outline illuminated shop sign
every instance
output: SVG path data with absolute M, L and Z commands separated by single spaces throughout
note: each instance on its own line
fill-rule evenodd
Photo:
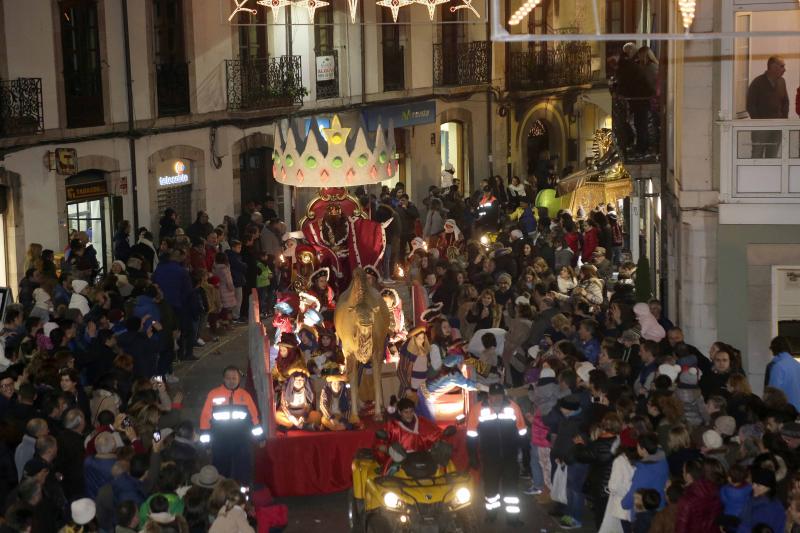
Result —
M 159 175 L 158 180 L 159 187 L 165 187 L 185 185 L 191 182 L 190 176 L 188 173 L 187 165 L 182 161 L 178 160 L 169 169 L 169 173 L 164 172 L 167 175 Z

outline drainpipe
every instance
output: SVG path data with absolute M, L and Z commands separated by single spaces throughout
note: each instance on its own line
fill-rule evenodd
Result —
M 366 103 L 366 75 L 365 38 L 364 1 L 359 2 L 359 8 L 361 21 L 360 28 L 360 57 L 361 79 L 361 104 L 363 107 Z M 378 30 L 382 32 L 382 25 Z
M 486 119 L 488 150 L 488 155 L 489 175 L 494 176 L 493 155 L 493 139 L 492 116 L 492 111 L 493 93 L 492 89 L 493 75 L 493 42 L 489 38 L 491 30 L 491 10 L 489 10 L 486 25 L 486 32 L 489 48 L 490 46 L 489 79 L 489 86 L 487 90 Z M 467 184 L 463 184 L 466 190 L 472 190 L 466 188 Z
M 136 146 L 134 134 L 134 111 L 131 62 L 129 29 L 128 10 L 128 5 L 127 0 L 123 0 L 121 5 L 122 11 L 123 37 L 124 48 L 126 84 L 128 115 L 128 132 L 129 152 L 131 172 L 131 186 L 133 217 L 133 227 L 138 234 L 139 223 L 138 202 L 137 170 L 136 159 Z

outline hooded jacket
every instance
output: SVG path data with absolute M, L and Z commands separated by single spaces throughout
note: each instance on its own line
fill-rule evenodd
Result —
M 719 488 L 709 480 L 699 479 L 687 487 L 678 503 L 675 533 L 703 533 L 717 529 L 716 520 L 723 510 L 719 495 Z
M 648 304 L 641 302 L 634 305 L 633 310 L 641 329 L 641 336 L 647 340 L 651 340 L 659 343 L 666 335 L 664 329 L 650 311 Z
M 632 510 L 634 501 L 634 495 L 637 490 L 644 488 L 648 488 L 657 490 L 661 498 L 659 509 L 664 508 L 665 496 L 664 489 L 669 476 L 669 468 L 663 451 L 660 449 L 655 453 L 640 461 L 636 464 L 630 488 L 622 501 L 622 505 L 623 509 Z
M 586 482 L 588 490 L 587 492 L 592 498 L 600 500 L 607 497 L 606 489 L 610 478 L 614 458 L 614 453 L 618 444 L 618 437 L 614 436 L 600 437 L 595 440 L 583 445 L 576 445 L 574 452 L 575 458 L 578 462 L 589 464 L 589 470 Z
M 779 500 L 761 496 L 763 497 L 752 498 L 745 506 L 740 517 L 741 521 L 737 533 L 750 533 L 755 525 L 760 524 L 766 524 L 771 527 L 774 532 L 783 531 L 786 523 L 786 515 L 784 507 Z

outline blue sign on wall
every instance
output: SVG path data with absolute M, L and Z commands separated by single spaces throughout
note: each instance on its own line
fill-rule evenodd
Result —
M 436 100 L 427 101 L 389 106 L 385 106 L 368 108 L 362 112 L 364 120 L 369 131 L 376 131 L 379 119 L 384 128 L 388 127 L 390 121 L 392 121 L 394 127 L 401 127 L 432 123 L 436 122 Z

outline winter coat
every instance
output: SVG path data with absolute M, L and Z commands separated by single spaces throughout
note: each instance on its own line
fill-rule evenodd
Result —
M 574 437 L 580 435 L 585 438 L 587 437 L 582 430 L 585 420 L 585 415 L 581 410 L 574 412 L 568 417 L 564 417 L 559 410 L 551 410 L 550 416 L 544 418 L 545 424 L 550 428 L 556 428 L 555 432 L 556 436 L 551 452 L 551 458 L 560 460 L 568 465 L 575 462 L 575 445 L 573 442 Z M 562 419 L 556 424 L 552 423 L 551 420 L 556 413 Z
M 710 418 L 705 405 L 705 402 L 699 388 L 695 387 L 689 388 L 684 388 L 679 384 L 675 394 L 678 399 L 682 402 L 684 411 L 684 417 L 686 424 L 692 428 L 701 426 L 709 423 Z
M 71 297 L 68 309 L 78 309 L 84 317 L 89 313 L 91 309 L 89 301 L 83 294 L 73 293 Z
M 118 336 L 118 342 L 119 346 L 123 352 L 132 356 L 134 361 L 133 374 L 136 377 L 143 377 L 150 378 L 157 374 L 157 364 L 160 345 L 159 336 L 156 334 L 149 338 L 144 332 L 132 331 L 127 331 Z
M 541 411 L 542 416 L 547 416 L 556 405 L 558 400 L 562 396 L 556 378 L 540 378 L 534 388 L 533 409 Z
M 744 484 L 738 487 L 734 487 L 733 485 L 727 484 L 720 489 L 720 498 L 723 505 L 723 515 L 740 517 L 745 507 L 752 498 L 752 486 L 749 484 Z
M 786 513 L 784 508 L 779 500 L 763 496 L 756 498 L 752 498 L 745 506 L 740 517 L 741 521 L 737 533 L 750 533 L 755 525 L 760 524 L 765 524 L 771 527 L 774 532 L 783 531 L 786 523 Z
M 526 340 L 531 328 L 532 322 L 531 320 L 518 317 L 513 319 L 506 315 L 505 319 L 508 330 L 505 341 L 502 357 L 504 364 L 507 368 L 515 352 L 522 349 L 522 345 Z M 507 375 L 510 377 L 510 371 Z
M 599 245 L 599 230 L 595 227 L 591 227 L 585 231 L 583 236 L 584 242 L 581 256 L 584 263 L 592 263 L 592 255 L 594 251 Z
M 229 266 L 221 263 L 214 264 L 213 274 L 219 278 L 220 282 L 218 288 L 221 304 L 223 308 L 233 308 L 236 304 L 236 299 L 235 286 L 233 282 L 231 270 Z
M 112 486 L 115 504 L 128 500 L 133 501 L 138 507 L 144 502 L 147 497 L 147 492 L 142 481 L 133 477 L 128 473 L 124 473 L 113 479 Z
M 719 496 L 719 488 L 711 481 L 704 479 L 700 479 L 695 481 L 685 489 L 684 493 L 678 502 L 675 533 L 705 533 L 716 529 L 715 523 L 722 510 L 722 506 Z
M 188 270 L 178 263 L 173 261 L 161 261 L 153 274 L 153 282 L 157 284 L 161 290 L 166 301 L 172 306 L 176 313 L 180 315 L 182 310 L 187 306 L 192 290 L 192 285 L 190 276 Z
M 669 467 L 670 473 L 673 477 L 681 478 L 683 474 L 683 468 L 684 464 L 691 460 L 695 460 L 702 459 L 702 454 L 697 448 L 681 448 L 668 455 L 667 459 Z
M 244 263 L 240 254 L 232 250 L 227 250 L 226 254 L 228 258 L 230 269 L 234 287 L 239 288 L 244 287 L 246 282 L 247 267 L 245 263 Z
M 628 492 L 622 500 L 622 507 L 629 510 L 633 509 L 634 495 L 637 490 L 644 488 L 648 488 L 657 490 L 661 498 L 661 502 L 659 509 L 664 508 L 665 496 L 664 490 L 666 483 L 669 478 L 669 468 L 663 451 L 659 449 L 656 453 L 640 461 L 636 464 L 630 488 Z
M 618 443 L 618 439 L 615 435 L 599 438 L 586 444 L 575 446 L 574 453 L 575 459 L 579 462 L 589 464 L 589 470 L 586 482 L 586 494 L 593 499 L 601 500 L 607 496 L 606 491 L 611 473 L 614 457 L 614 451 Z
M 699 385 L 704 398 L 707 399 L 711 396 L 716 395 L 720 395 L 726 397 L 730 395 L 725 388 L 729 378 L 732 374 L 731 372 L 719 373 L 712 370 L 712 372 L 705 373 L 700 377 Z
M 131 247 L 128 234 L 122 231 L 116 231 L 113 237 L 113 253 L 114 259 L 127 262 L 129 256 L 131 251 Z
M 86 495 L 90 498 L 94 499 L 102 486 L 112 481 L 112 476 L 111 471 L 112 467 L 116 461 L 116 457 L 106 458 L 99 458 L 95 456 L 89 456 L 84 461 L 84 474 Z
M 624 498 L 630 490 L 635 470 L 635 466 L 631 463 L 625 454 L 620 454 L 614 460 L 612 464 L 611 472 L 608 483 L 609 503 L 608 502 L 606 513 L 619 520 L 629 521 L 631 517 L 630 511 L 622 507 L 622 502 Z

